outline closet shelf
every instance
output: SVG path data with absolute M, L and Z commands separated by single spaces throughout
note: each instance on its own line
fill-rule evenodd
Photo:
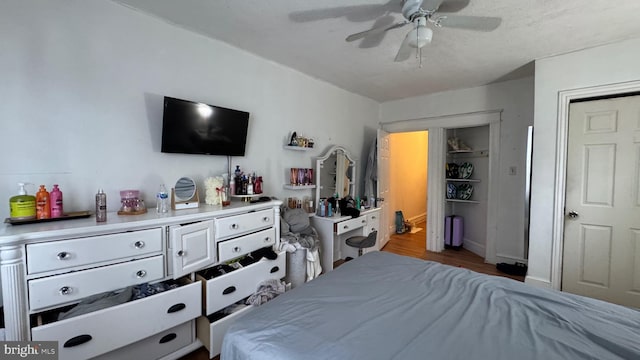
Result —
M 446 178 L 445 180 L 449 182 L 480 182 L 480 180 L 478 179 L 473 179 L 455 178 Z
M 465 203 L 475 204 L 479 204 L 480 203 L 479 201 L 469 200 L 450 199 L 449 199 L 446 199 L 447 202 Z
M 316 185 L 294 185 L 286 184 L 282 186 L 284 187 L 282 188 L 293 190 L 314 189 L 316 188 Z

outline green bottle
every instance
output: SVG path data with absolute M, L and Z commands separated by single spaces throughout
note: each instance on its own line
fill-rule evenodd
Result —
M 13 220 L 17 220 L 36 219 L 36 200 L 35 196 L 27 195 L 25 188 L 26 183 L 18 183 L 19 189 L 19 194 L 10 198 L 10 218 Z

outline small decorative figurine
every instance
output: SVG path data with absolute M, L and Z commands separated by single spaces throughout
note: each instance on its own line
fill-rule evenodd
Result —
M 298 134 L 294 131 L 293 131 L 290 139 L 289 146 L 298 146 L 297 135 Z

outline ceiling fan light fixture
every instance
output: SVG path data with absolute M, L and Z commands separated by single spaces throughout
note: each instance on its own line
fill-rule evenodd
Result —
M 430 28 L 426 27 L 417 27 L 410 32 L 409 37 L 409 46 L 416 48 L 421 48 L 431 42 L 433 34 L 433 32 Z

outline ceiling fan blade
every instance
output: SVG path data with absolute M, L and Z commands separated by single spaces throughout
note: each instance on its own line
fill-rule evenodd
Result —
M 452 13 L 457 12 L 463 9 L 469 5 L 470 1 L 471 0 L 446 0 L 439 6 L 438 10 L 439 12 Z
M 415 31 L 409 31 L 405 37 L 397 54 L 394 61 L 397 62 L 401 62 L 407 60 L 411 55 L 413 49 L 414 48 L 409 45 L 411 39 L 410 38 L 414 32 Z
M 365 36 L 377 34 L 390 30 L 401 27 L 409 23 L 407 20 L 403 22 L 397 23 L 389 26 L 385 26 L 371 29 L 361 32 L 349 35 L 345 40 L 348 42 L 351 42 L 365 37 Z
M 498 17 L 463 16 L 461 15 L 447 15 L 449 14 L 440 16 L 436 19 L 436 23 L 438 26 L 471 30 L 482 31 L 493 31 L 500 26 L 502 19 Z
M 382 32 L 365 36 L 359 43 L 358 47 L 363 49 L 376 47 L 381 44 L 387 33 L 386 31 Z M 389 14 L 382 17 L 376 20 L 372 27 L 373 28 L 387 27 L 393 24 L 397 20 L 394 16 Z
M 371 21 L 389 12 L 400 12 L 397 3 L 393 0 L 389 0 L 387 3 L 374 5 L 369 4 L 349 6 L 345 6 L 323 9 L 315 9 L 300 11 L 295 11 L 289 14 L 289 18 L 295 22 L 307 22 L 333 18 L 346 17 L 349 21 L 356 22 Z
M 438 10 L 441 5 L 444 1 L 445 0 L 423 0 L 421 6 L 424 10 L 429 11 L 433 11 Z

